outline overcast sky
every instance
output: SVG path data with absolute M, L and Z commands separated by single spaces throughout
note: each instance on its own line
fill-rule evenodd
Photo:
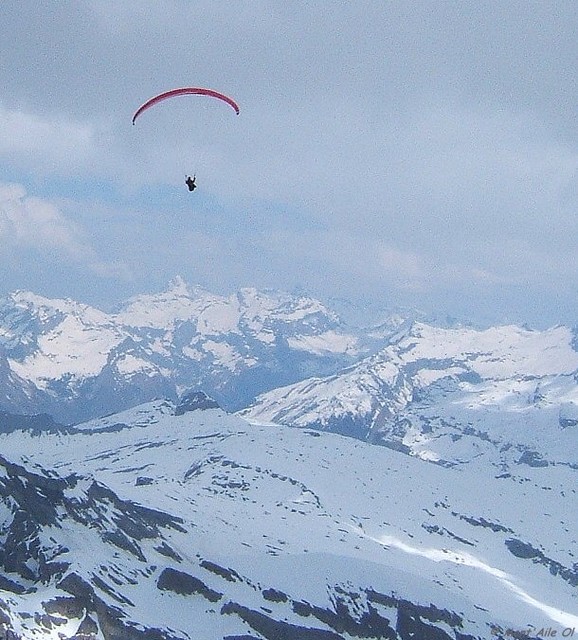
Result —
M 537 327 L 578 323 L 578 2 L 569 1 L 281 0 L 2 0 L 0 7 L 0 295 L 22 288 L 51 297 L 70 297 L 106 309 L 135 293 L 160 291 L 177 274 L 216 293 L 229 293 L 246 286 L 306 292 L 326 301 L 336 299 L 386 308 L 412 307 L 433 315 L 483 323 L 518 322 Z M 181 86 L 205 86 L 231 95 L 242 109 L 238 117 L 226 103 L 197 96 L 179 97 L 150 109 L 132 127 L 131 116 L 142 102 L 159 92 Z M 184 184 L 185 173 L 197 174 L 198 190 L 190 194 Z

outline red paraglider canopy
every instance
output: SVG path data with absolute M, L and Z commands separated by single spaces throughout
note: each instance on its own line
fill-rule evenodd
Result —
M 221 100 L 229 104 L 235 111 L 238 115 L 240 111 L 238 106 L 233 99 L 221 93 L 211 89 L 191 87 L 183 87 L 164 92 L 151 98 L 138 108 L 132 119 L 133 126 L 137 117 L 144 111 L 158 103 L 166 99 L 177 96 L 191 94 L 203 95 L 213 97 Z

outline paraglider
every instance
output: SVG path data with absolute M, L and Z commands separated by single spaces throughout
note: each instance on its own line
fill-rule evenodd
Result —
M 239 107 L 235 101 L 227 95 L 211 89 L 196 87 L 184 87 L 174 89 L 164 92 L 152 97 L 144 103 L 137 109 L 132 118 L 132 124 L 134 125 L 137 119 L 144 111 L 165 100 L 174 97 L 185 95 L 196 95 L 205 96 L 217 99 L 224 102 L 232 108 L 238 116 L 240 112 Z M 185 183 L 191 193 L 196 188 L 195 177 L 187 176 Z
M 207 96 L 215 98 L 225 102 L 233 108 L 237 115 L 241 112 L 236 102 L 231 98 L 224 94 L 211 89 L 192 87 L 184 87 L 175 89 L 161 93 L 151 98 L 141 105 L 134 114 L 132 120 L 133 126 L 136 120 L 144 111 L 160 102 L 173 97 L 190 94 Z

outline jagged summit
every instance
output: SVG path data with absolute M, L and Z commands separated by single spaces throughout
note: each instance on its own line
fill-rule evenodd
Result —
M 191 292 L 187 283 L 183 277 L 177 274 L 169 283 L 168 290 L 176 295 L 191 296 Z
M 168 285 L 166 289 L 157 293 L 136 295 L 120 306 L 115 316 L 117 321 L 128 326 L 140 327 L 145 326 L 153 328 L 166 329 L 172 326 L 176 323 L 192 319 L 199 313 L 206 304 L 213 304 L 221 298 L 212 294 L 199 286 L 191 286 L 180 276 L 176 276 Z
M 221 409 L 218 403 L 204 392 L 202 391 L 191 391 L 181 396 L 181 397 L 175 409 L 175 415 L 179 416 L 192 411 L 214 409 Z
M 183 388 L 203 388 L 223 407 L 232 410 L 245 406 L 262 391 L 301 379 L 310 373 L 327 373 L 352 362 L 358 353 L 358 339 L 341 325 L 336 317 L 317 300 L 245 289 L 229 296 L 216 295 L 197 287 L 191 287 L 178 276 L 165 292 L 135 296 L 114 313 L 106 313 L 72 301 L 53 301 L 30 294 L 15 294 L 0 301 L 0 359 L 0 408 L 17 413 L 49 413 L 58 421 L 70 424 L 137 404 L 161 396 L 176 399 Z

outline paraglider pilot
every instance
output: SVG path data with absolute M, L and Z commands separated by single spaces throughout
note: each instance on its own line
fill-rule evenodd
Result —
M 192 177 L 192 178 L 189 176 L 188 175 L 186 181 L 185 179 L 185 183 L 188 187 L 189 191 L 193 191 L 196 187 L 195 180 L 195 176 Z

